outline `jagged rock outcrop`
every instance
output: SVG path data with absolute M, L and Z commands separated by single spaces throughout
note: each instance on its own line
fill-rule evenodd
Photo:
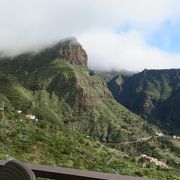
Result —
M 88 57 L 86 52 L 81 45 L 76 39 L 77 38 L 72 38 L 67 40 L 63 42 L 60 42 L 59 44 L 60 48 L 59 48 L 57 56 L 58 58 L 63 59 L 68 61 L 72 64 L 78 65 L 87 66 L 87 63 Z

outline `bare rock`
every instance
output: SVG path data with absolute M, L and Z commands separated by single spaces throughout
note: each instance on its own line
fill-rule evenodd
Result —
M 69 39 L 65 41 L 60 43 L 59 46 L 60 47 L 57 55 L 59 59 L 63 59 L 68 61 L 72 64 L 76 65 L 87 66 L 87 62 L 88 58 L 86 51 L 84 50 L 82 46 L 75 38 L 70 38 L 72 39 Z

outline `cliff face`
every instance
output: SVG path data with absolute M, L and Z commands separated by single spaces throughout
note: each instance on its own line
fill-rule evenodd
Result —
M 80 43 L 75 39 L 71 39 L 69 40 L 68 40 L 59 44 L 60 47 L 58 51 L 57 56 L 59 59 L 63 59 L 68 61 L 72 64 L 76 65 L 80 65 L 87 66 L 87 62 L 88 58 L 86 52 L 82 47 Z

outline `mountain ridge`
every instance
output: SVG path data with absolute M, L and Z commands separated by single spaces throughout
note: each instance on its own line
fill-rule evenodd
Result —
M 166 128 L 169 131 L 175 131 L 175 128 L 177 128 L 177 134 L 180 129 L 179 123 L 178 116 L 173 118 L 178 112 L 177 100 L 175 104 L 172 101 L 173 98 L 175 100 L 174 96 L 179 96 L 180 74 L 180 69 L 165 69 L 163 70 L 145 70 L 132 76 L 127 78 L 123 83 L 119 84 L 117 81 L 122 78 L 118 76 L 109 81 L 108 85 L 117 101 L 134 112 L 142 116 L 151 120 L 155 123 L 157 122 L 161 123 L 162 127 Z M 170 123 L 171 128 L 166 127 Z M 172 109 L 172 103 L 175 110 Z M 172 102 L 169 105 L 168 102 Z M 175 113 L 174 115 L 171 113 Z M 134 97 L 134 99 L 131 98 Z M 167 123 L 167 125 L 164 124 Z

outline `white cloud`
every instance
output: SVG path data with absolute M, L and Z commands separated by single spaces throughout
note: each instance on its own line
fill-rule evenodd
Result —
M 133 31 L 124 33 L 120 35 L 116 33 L 111 31 L 101 30 L 96 30 L 98 31 L 93 31 L 85 33 L 79 38 L 80 42 L 83 44 L 89 55 L 89 68 L 97 70 L 129 70 L 136 71 L 144 69 L 150 69 L 173 68 L 177 68 L 180 63 L 180 54 L 170 54 L 161 50 L 154 48 L 147 44 L 144 38 L 140 33 Z
M 88 38 L 83 40 L 83 44 L 88 45 L 89 56 L 94 58 L 101 57 L 98 61 L 97 67 L 105 67 L 102 59 L 104 57 L 99 55 L 101 51 L 109 51 L 109 60 L 112 55 L 112 60 L 106 61 L 106 66 L 113 67 L 119 67 L 119 61 L 115 60 L 114 48 L 116 52 L 123 51 L 122 55 L 123 59 L 127 59 L 134 58 L 130 61 L 138 60 L 144 51 L 144 60 L 139 61 L 137 62 L 142 63 L 141 67 L 147 66 L 148 61 L 145 52 L 149 52 L 149 56 L 156 53 L 156 58 L 166 58 L 161 62 L 164 63 L 164 67 L 168 66 L 169 61 L 168 59 L 175 56 L 150 47 L 147 43 L 143 34 L 149 35 L 153 31 L 160 27 L 162 22 L 169 20 L 179 24 L 180 6 L 180 0 L 12 0 L 0 0 L 0 51 L 4 51 L 9 54 L 17 53 L 29 49 L 33 49 L 43 45 L 49 44 L 53 42 L 69 36 L 86 37 Z M 96 29 L 103 29 L 102 35 L 108 34 L 108 30 L 110 38 L 106 37 L 105 41 L 113 44 L 108 46 L 102 46 L 98 50 L 98 46 L 94 45 L 97 49 L 89 48 L 93 42 L 89 36 L 93 33 L 102 34 Z M 131 31 L 138 31 L 140 35 L 132 35 L 137 37 L 129 37 L 130 35 L 124 34 L 119 35 L 111 32 L 120 32 L 127 26 L 131 28 Z M 129 49 L 121 49 L 130 47 L 132 52 L 137 51 L 133 56 L 128 55 Z M 97 44 L 102 41 L 104 37 L 98 38 L 94 40 Z M 133 68 L 122 63 L 123 68 Z M 91 57 L 90 62 L 91 67 L 94 61 Z M 134 69 L 137 63 L 134 63 Z M 120 44 L 120 49 L 117 48 Z
M 117 27 L 128 23 L 132 23 L 135 26 L 142 26 L 143 28 L 148 27 L 153 27 L 165 20 L 165 19 L 174 17 L 173 16 L 174 10 L 173 1 L 167 0 L 125 0 L 127 1 L 121 0 L 97 0 L 96 2 L 92 0 L 88 0 L 90 8 L 90 12 L 93 12 L 95 18 L 95 22 L 101 25 L 109 25 Z

